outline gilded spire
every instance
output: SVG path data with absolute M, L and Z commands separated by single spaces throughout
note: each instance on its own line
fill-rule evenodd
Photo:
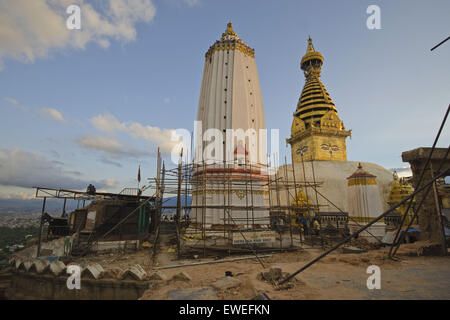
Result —
M 315 51 L 314 47 L 312 43 L 312 39 L 309 35 L 308 40 L 308 44 L 306 52 L 308 55 L 308 53 L 313 52 Z
M 320 79 L 321 66 L 322 66 L 324 60 L 320 52 L 315 50 L 311 37 L 308 37 L 308 42 L 306 52 L 301 61 L 301 68 L 304 72 L 306 78 L 306 82 L 297 106 L 296 115 L 300 117 L 300 119 L 305 120 L 318 126 L 317 122 L 329 111 L 337 112 L 333 101 Z
M 240 39 L 233 29 L 231 20 L 227 25 L 227 27 L 224 33 L 223 32 L 221 38 L 213 44 L 206 53 L 205 58 L 209 59 L 215 51 L 222 50 L 227 50 L 225 51 L 234 50 L 238 50 L 250 57 L 254 57 L 255 53 L 255 50 L 251 48 Z
M 227 38 L 234 38 L 239 39 L 238 35 L 234 32 L 232 25 L 232 24 L 231 20 L 227 25 L 227 29 L 226 30 L 222 35 L 222 39 Z
M 347 161 L 345 138 L 349 136 L 352 132 L 346 130 L 342 121 L 338 116 L 336 107 L 320 78 L 321 69 L 324 59 L 319 51 L 315 50 L 311 37 L 308 36 L 306 52 L 301 61 L 301 68 L 304 72 L 306 80 L 294 114 L 294 118 L 291 128 L 291 137 L 287 141 L 291 144 L 293 153 L 293 162 L 299 162 L 305 159 L 310 160 L 322 160 Z
M 312 66 L 320 72 L 320 69 L 322 65 L 324 60 L 323 57 L 320 52 L 316 51 L 313 45 L 311 37 L 309 35 L 308 39 L 308 43 L 306 53 L 303 57 L 301 61 L 301 69 L 307 72 L 309 72 Z

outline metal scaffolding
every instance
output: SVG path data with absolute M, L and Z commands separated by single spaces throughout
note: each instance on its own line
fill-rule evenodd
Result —
M 168 169 L 163 165 L 156 177 L 149 179 L 149 187 L 160 200 L 155 201 L 162 222 L 171 214 L 175 225 L 178 257 L 189 256 L 194 253 L 199 253 L 205 256 L 209 255 L 257 252 L 280 250 L 292 250 L 305 245 L 326 247 L 343 238 L 347 233 L 348 214 L 338 208 L 338 212 L 326 212 L 324 207 L 335 207 L 333 203 L 318 191 L 323 182 L 300 180 L 296 178 L 297 174 L 293 165 L 288 166 L 285 158 L 284 176 L 277 170 L 270 175 L 269 164 L 238 164 L 234 161 L 212 164 L 208 164 L 204 161 L 197 163 L 180 163 L 176 168 Z M 209 210 L 214 210 L 216 219 L 221 223 L 208 223 L 206 217 Z M 298 198 L 300 192 L 316 199 L 315 205 L 306 197 L 307 201 L 303 202 Z M 259 239 L 258 235 L 274 239 L 270 244 Z M 326 200 L 327 205 L 319 204 L 319 196 Z M 313 224 L 316 219 L 320 226 L 317 230 Z M 214 195 L 217 202 L 208 201 Z M 237 195 L 241 201 L 232 201 Z M 177 199 L 176 204 L 169 200 Z

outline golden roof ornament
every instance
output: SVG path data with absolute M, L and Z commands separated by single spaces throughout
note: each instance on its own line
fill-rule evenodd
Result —
M 307 48 L 306 53 L 314 52 L 315 51 L 314 47 L 312 43 L 312 39 L 309 35 L 308 40 L 308 44 Z
M 395 170 L 393 174 L 393 178 L 396 182 L 398 179 L 398 175 L 396 171 Z
M 231 20 L 227 25 L 227 27 L 221 38 L 212 45 L 208 50 L 205 55 L 205 59 L 210 59 L 215 51 L 226 50 L 226 51 L 233 50 L 238 50 L 248 56 L 254 58 L 255 54 L 255 50 L 251 48 L 245 43 L 240 39 L 233 29 Z
M 376 176 L 364 170 L 361 163 L 359 161 L 357 170 L 350 176 L 347 178 L 348 182 L 348 186 L 361 185 L 375 185 L 377 184 L 376 180 Z
M 322 66 L 324 59 L 320 52 L 316 51 L 313 45 L 311 37 L 309 37 L 308 40 L 308 44 L 306 52 L 306 54 L 302 57 L 301 62 L 301 69 L 305 71 L 309 71 L 310 68 L 313 67 L 320 70 L 321 65 Z
M 388 199 L 387 203 L 391 206 L 393 206 L 399 203 L 414 192 L 413 188 L 410 183 L 405 182 L 399 178 L 397 172 L 393 172 L 393 181 L 391 185 L 390 190 L 388 194 Z M 396 208 L 394 212 L 404 215 L 408 206 L 408 202 Z M 408 214 L 407 221 L 408 223 L 412 218 L 413 214 L 411 209 Z M 415 202 L 415 200 L 412 201 Z
M 231 20 L 227 25 L 227 29 L 226 30 L 222 35 L 222 39 L 227 38 L 232 38 L 239 39 L 238 35 L 234 32 L 232 25 L 232 24 Z

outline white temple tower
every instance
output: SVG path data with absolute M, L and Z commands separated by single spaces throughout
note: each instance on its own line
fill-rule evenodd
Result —
M 265 173 L 266 153 L 266 134 L 259 130 L 265 130 L 265 121 L 262 97 L 255 59 L 255 51 L 242 41 L 234 31 L 230 22 L 221 38 L 210 47 L 205 56 L 205 62 L 197 116 L 197 123 L 195 131 L 194 172 L 192 183 L 193 210 L 192 221 L 196 227 L 233 230 L 237 228 L 242 229 L 264 227 L 269 224 L 269 210 L 254 209 L 267 203 L 268 194 L 263 185 L 267 177 Z
M 348 182 L 348 197 L 349 223 L 350 231 L 354 232 L 383 213 L 383 205 L 381 199 L 380 193 L 375 176 L 362 169 L 361 163 L 358 168 L 352 175 L 347 178 Z M 377 242 L 374 236 L 380 239 L 384 236 L 386 229 L 385 223 L 379 221 L 360 234 L 360 237 L 364 237 L 370 242 Z

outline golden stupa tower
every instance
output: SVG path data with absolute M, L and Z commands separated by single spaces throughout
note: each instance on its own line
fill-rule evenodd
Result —
M 304 86 L 295 112 L 291 130 L 291 137 L 286 141 L 291 145 L 292 161 L 296 162 L 320 160 L 329 161 L 347 161 L 346 144 L 346 138 L 351 135 L 351 130 L 346 131 L 344 125 L 338 115 L 336 107 L 325 87 L 320 79 L 321 68 L 324 60 L 320 52 L 316 51 L 309 36 L 307 50 L 301 61 L 301 68 L 304 72 L 306 82 Z

